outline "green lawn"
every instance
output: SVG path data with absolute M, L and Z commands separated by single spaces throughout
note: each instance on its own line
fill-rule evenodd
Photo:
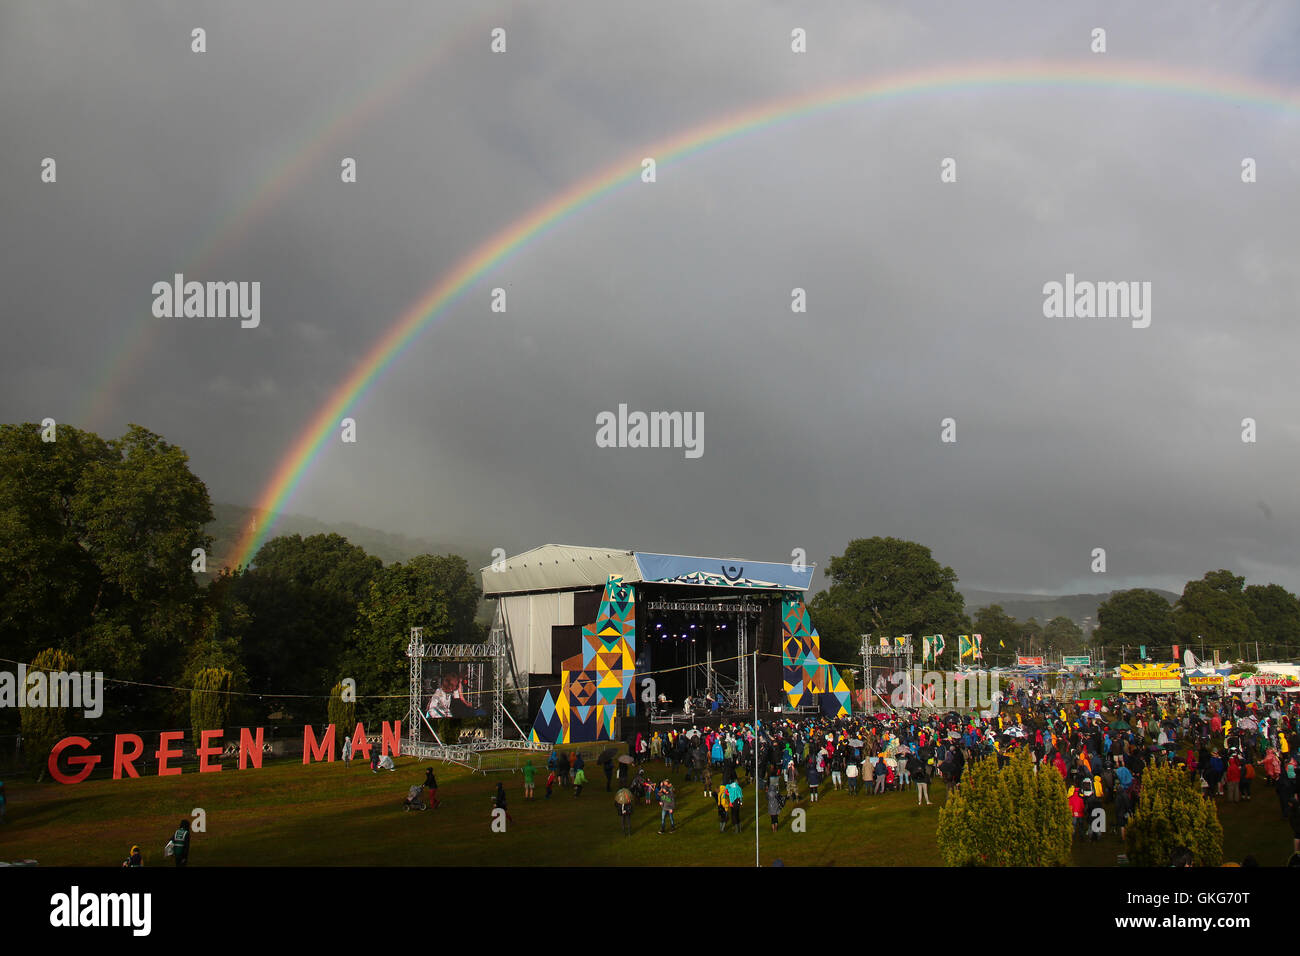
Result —
M 194 835 L 191 865 L 582 865 L 607 866 L 754 865 L 753 804 L 745 807 L 743 832 L 719 834 L 713 801 L 675 774 L 679 797 L 676 833 L 658 836 L 658 808 L 636 805 L 633 836 L 624 837 L 599 767 L 580 799 L 561 789 L 548 801 L 542 799 L 544 773 L 539 773 L 538 800 L 524 802 L 520 775 L 512 773 L 475 774 L 451 765 L 434 764 L 444 804 L 437 812 L 405 812 L 400 805 L 410 784 L 423 781 L 425 763 L 401 757 L 397 771 L 372 774 L 366 765 L 270 763 L 263 769 L 199 775 L 190 767 L 179 777 L 89 781 L 80 785 L 34 784 L 8 777 L 8 822 L 0 826 L 0 860 L 36 859 L 43 865 L 118 866 L 134 842 L 143 846 L 147 866 L 170 864 L 161 851 L 181 817 L 200 807 L 207 812 L 207 831 Z M 779 858 L 789 865 L 942 865 L 934 835 L 945 788 L 940 781 L 931 788 L 934 806 L 917 808 L 914 791 L 867 797 L 830 792 L 815 806 L 805 801 L 807 832 L 790 832 L 788 803 L 779 833 L 770 832 L 765 801 L 761 807 L 760 856 L 764 866 Z M 1234 861 L 1251 852 L 1263 866 L 1283 865 L 1291 853 L 1291 838 L 1272 791 L 1257 785 L 1253 802 L 1219 806 L 1225 830 L 1225 858 Z M 1122 848 L 1116 833 L 1075 848 L 1075 863 L 1087 866 L 1114 866 Z M 491 833 L 491 798 L 498 780 L 505 782 L 513 821 L 506 833 Z M 519 755 L 507 754 L 499 762 L 512 766 Z M 650 765 L 662 777 L 663 763 Z

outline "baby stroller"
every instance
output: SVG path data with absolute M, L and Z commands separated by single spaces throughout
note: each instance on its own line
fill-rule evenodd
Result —
M 407 797 L 403 800 L 403 809 L 407 811 L 417 810 L 422 811 L 429 808 L 422 798 L 424 787 L 419 784 L 410 786 Z

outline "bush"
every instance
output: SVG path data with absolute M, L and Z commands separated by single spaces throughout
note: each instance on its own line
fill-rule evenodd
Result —
M 200 732 L 204 730 L 224 730 L 230 714 L 232 675 L 230 671 L 223 668 L 205 668 L 196 675 L 191 697 L 191 717 L 192 739 L 195 748 L 200 747 Z
M 1169 866 L 1176 851 L 1189 850 L 1197 866 L 1219 866 L 1222 862 L 1223 831 L 1213 801 L 1204 799 L 1186 773 L 1172 767 L 1149 767 L 1143 775 L 1138 801 L 1126 828 L 1126 844 L 1129 860 L 1133 865 L 1160 867 Z
M 1032 755 L 1022 750 L 1001 771 L 992 757 L 967 765 L 959 792 L 951 793 L 940 811 L 937 841 L 947 866 L 1062 866 L 1070 863 L 1072 823 L 1064 782 L 1055 769 L 1045 765 L 1035 772 Z

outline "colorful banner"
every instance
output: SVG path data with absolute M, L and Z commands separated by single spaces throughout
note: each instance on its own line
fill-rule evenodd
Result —
M 970 636 L 971 635 L 959 635 L 958 639 L 959 643 L 959 658 L 964 660 L 968 657 L 974 659 L 975 655 L 975 645 Z
M 945 646 L 945 642 L 942 634 L 937 634 L 933 636 L 933 655 L 935 660 L 937 661 L 940 655 L 944 654 Z
M 1300 686 L 1300 681 L 1293 677 L 1282 675 L 1250 674 L 1239 674 L 1231 676 L 1228 680 L 1228 686 L 1233 688 L 1256 687 L 1289 688 Z
M 923 662 L 927 663 L 931 661 L 931 653 L 932 651 L 931 638 L 927 636 L 923 636 L 922 640 L 923 654 Z
M 1225 678 L 1221 675 L 1194 675 L 1188 677 L 1188 682 L 1189 686 L 1195 689 L 1209 689 L 1223 686 Z
M 1121 690 L 1126 693 L 1143 692 L 1175 692 L 1181 689 L 1181 667 L 1175 663 L 1165 664 L 1125 664 L 1120 666 Z
M 904 652 L 906 649 L 909 635 L 901 637 L 897 637 L 894 639 L 895 645 L 895 650 L 899 652 Z
M 975 656 L 976 660 L 983 661 L 982 652 L 982 635 L 976 633 L 973 638 L 975 649 Z
M 882 636 L 880 639 L 880 649 L 884 651 L 889 651 L 889 638 Z
M 1044 666 L 1044 657 L 1040 656 L 1025 656 L 1017 655 L 1017 662 L 1018 666 L 1027 667 L 1040 667 Z
M 1089 667 L 1091 664 L 1090 656 L 1085 655 L 1081 656 L 1065 656 L 1062 660 L 1062 665 L 1066 667 Z

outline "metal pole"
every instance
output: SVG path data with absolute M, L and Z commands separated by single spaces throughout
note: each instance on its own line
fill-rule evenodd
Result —
M 755 795 L 754 807 L 755 817 L 755 832 L 756 868 L 761 867 L 759 851 L 759 783 L 760 769 L 758 765 L 758 664 L 758 646 L 756 640 L 753 652 L 753 666 L 754 690 L 753 694 L 754 708 L 754 739 L 752 745 L 752 755 L 754 759 L 754 773 Z

